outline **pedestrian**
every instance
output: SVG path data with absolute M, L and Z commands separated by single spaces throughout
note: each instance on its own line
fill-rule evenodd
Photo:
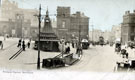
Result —
M 21 48 L 21 44 L 22 40 L 20 39 L 18 43 L 18 46 L 16 46 Z
M 74 48 L 74 43 L 72 41 L 72 48 Z
M 1 49 L 3 49 L 3 42 L 1 42 Z
M 25 50 L 25 41 L 23 39 L 22 46 L 24 52 Z
M 30 48 L 30 40 L 27 45 L 28 45 L 28 48 Z
M 70 44 L 67 44 L 66 47 L 65 51 L 66 49 L 65 53 L 67 54 L 70 53 Z

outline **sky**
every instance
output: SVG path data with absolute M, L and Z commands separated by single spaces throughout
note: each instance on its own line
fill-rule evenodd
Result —
M 57 6 L 62 6 L 71 7 L 71 13 L 75 13 L 76 11 L 80 11 L 84 13 L 84 14 L 90 18 L 89 21 L 89 28 L 92 29 L 91 25 L 92 26 L 93 24 L 94 29 L 100 29 L 104 31 L 107 30 L 111 30 L 111 29 L 113 25 L 117 25 L 121 24 L 123 20 L 123 15 L 126 13 L 124 12 L 129 10 L 132 14 L 134 9 L 135 11 L 135 0 L 11 0 L 9 1 L 14 1 L 18 2 L 18 4 L 20 8 L 35 9 L 35 8 L 37 9 L 39 8 L 39 4 L 41 4 L 42 9 L 42 13 L 45 14 L 45 12 L 48 6 L 49 12 L 51 14 L 55 14 L 57 13 L 56 8 L 57 10 Z M 53 17 L 55 17 L 54 15 Z

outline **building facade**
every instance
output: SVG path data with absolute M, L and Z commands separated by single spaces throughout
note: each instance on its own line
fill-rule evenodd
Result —
M 133 13 L 130 13 L 130 11 L 126 11 L 124 16 L 123 17 L 123 21 L 121 29 L 121 33 L 122 41 L 123 44 L 128 42 L 129 41 L 135 41 L 135 11 L 134 9 Z
M 5 32 L 1 32 L 0 35 L 3 35 L 8 34 L 12 36 L 21 37 L 21 36 L 25 37 L 29 37 L 31 36 L 30 32 L 30 28 L 33 27 L 37 27 L 38 25 L 38 18 L 33 15 L 38 14 L 38 10 L 34 9 L 25 9 L 19 8 L 17 3 L 15 1 L 3 0 L 2 1 L 2 3 L 0 9 L 0 23 L 1 23 L 0 27 L 2 30 L 5 25 L 9 27 L 9 29 L 8 27 L 6 32 L 5 30 Z M 7 34 L 7 31 L 9 31 L 10 31 L 10 33 L 8 32 Z M 11 28 L 12 27 L 14 28 Z
M 3 36 L 7 34 L 8 35 L 11 37 L 11 36 L 14 37 L 21 37 L 19 38 L 24 37 L 29 37 L 30 35 L 30 22 L 28 21 L 23 22 L 25 21 L 19 18 L 16 18 L 15 21 L 12 21 L 12 19 L 10 19 L 7 21 L 0 21 L 0 35 Z
M 76 12 L 75 14 L 71 14 L 70 11 L 70 7 L 57 7 L 57 27 L 58 37 L 61 38 L 65 38 L 67 40 L 71 40 L 73 38 L 78 38 L 80 33 L 81 40 L 82 39 L 84 38 L 88 39 L 89 35 L 88 37 L 89 33 L 88 34 L 89 30 L 89 18 L 80 12 Z
M 66 38 L 66 40 L 69 38 L 66 36 L 70 36 L 67 34 L 69 33 L 70 25 L 70 7 L 58 7 L 57 10 L 57 27 L 58 37 L 61 38 Z
M 99 41 L 99 37 L 102 36 L 102 31 L 98 29 L 92 29 L 94 30 L 89 32 L 89 37 L 91 41 L 98 42 Z
M 120 40 L 121 40 L 121 24 L 117 25 L 113 25 L 111 30 L 110 41 L 115 42 L 113 41 Z

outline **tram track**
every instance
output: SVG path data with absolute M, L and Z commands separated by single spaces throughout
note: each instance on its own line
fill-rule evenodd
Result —
M 16 58 L 22 53 L 23 49 L 24 48 L 20 48 L 17 52 L 10 57 L 9 60 L 12 60 Z M 27 46 L 26 44 L 25 49 Z
M 14 54 L 12 54 L 14 55 L 10 57 L 9 60 L 14 59 L 24 50 L 22 48 Z

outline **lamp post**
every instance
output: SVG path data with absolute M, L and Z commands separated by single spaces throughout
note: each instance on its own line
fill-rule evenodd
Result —
M 80 41 L 81 37 L 80 39 L 81 35 L 81 25 L 79 23 L 79 48 L 80 46 L 80 42 L 81 40 Z
M 79 16 L 78 20 L 79 18 L 79 48 L 81 48 L 81 16 Z
M 92 27 L 92 43 L 93 41 L 93 37 L 94 33 L 93 24 L 91 25 Z
M 39 22 L 39 29 L 38 42 L 38 54 L 37 65 L 37 69 L 40 69 L 40 34 L 41 22 L 41 3 L 39 9 L 39 14 L 38 18 Z

